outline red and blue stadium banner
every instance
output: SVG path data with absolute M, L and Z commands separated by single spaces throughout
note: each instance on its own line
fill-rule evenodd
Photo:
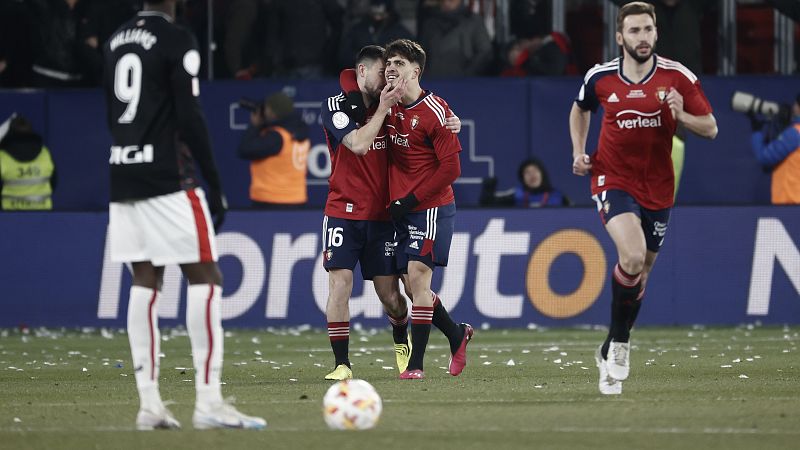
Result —
M 610 290 L 609 273 L 616 261 L 616 252 L 592 208 L 529 210 L 459 210 L 448 269 L 437 270 L 432 284 L 456 320 L 499 327 L 554 326 L 608 323 Z M 674 210 L 664 244 L 649 282 L 639 325 L 774 323 L 800 324 L 800 207 L 679 207 Z M 0 217 L 0 242 L 3 313 L 0 317 L 0 327 L 31 326 L 93 326 L 124 327 L 130 278 L 127 267 L 108 261 L 106 213 L 3 213 Z M 263 328 L 268 326 L 323 325 L 328 276 L 322 267 L 320 237 L 322 213 L 313 211 L 263 212 L 231 212 L 217 241 L 224 275 L 223 314 L 226 326 Z M 159 313 L 165 326 L 183 323 L 186 287 L 177 267 L 167 267 Z M 357 277 L 350 304 L 353 321 L 369 326 L 387 326 L 380 304 L 370 284 Z

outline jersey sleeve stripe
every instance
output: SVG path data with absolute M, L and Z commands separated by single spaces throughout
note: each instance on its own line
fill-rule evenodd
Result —
M 327 100 L 327 104 L 329 112 L 330 111 L 339 111 L 340 109 L 340 103 L 344 101 L 345 100 L 344 95 L 340 94 L 338 95 L 333 97 L 329 97 Z
M 430 97 L 426 97 L 423 101 L 435 114 L 440 122 L 440 125 L 444 125 L 445 121 L 445 115 L 444 108 Z
M 586 73 L 584 80 L 585 83 L 588 83 L 591 78 L 596 74 L 600 72 L 603 72 L 612 70 L 616 70 L 619 63 L 619 58 L 614 59 L 614 60 L 601 64 L 596 65 Z
M 691 83 L 695 83 L 698 79 L 696 75 L 689 69 L 682 64 L 678 62 L 666 59 L 658 58 L 658 67 L 669 70 L 674 70 L 678 71 L 684 75 Z

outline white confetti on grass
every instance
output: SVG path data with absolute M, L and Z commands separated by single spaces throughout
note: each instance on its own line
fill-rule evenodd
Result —
M 382 366 L 381 368 L 384 370 L 393 370 L 396 368 L 389 366 Z
M 18 417 L 14 417 L 13 419 L 14 423 L 20 423 L 23 421 Z
M 719 367 L 724 368 L 730 368 L 733 366 L 729 364 L 724 364 L 726 365 L 722 365 Z
M 512 359 L 511 359 L 507 361 L 506 365 L 509 366 L 515 366 L 516 364 L 514 360 Z
M 750 378 L 748 376 L 744 374 L 740 374 L 739 377 L 741 379 L 746 379 Z

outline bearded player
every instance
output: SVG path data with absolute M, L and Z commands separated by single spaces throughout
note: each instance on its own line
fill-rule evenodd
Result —
M 599 371 L 599 391 L 604 394 L 620 394 L 630 371 L 630 331 L 642 305 L 646 283 L 666 234 L 673 200 L 674 176 L 671 155 L 672 138 L 679 124 L 701 137 L 713 139 L 717 136 L 716 120 L 696 76 L 680 63 L 658 56 L 654 51 L 657 38 L 656 19 L 653 6 L 643 2 L 632 2 L 620 8 L 617 18 L 616 42 L 622 47 L 622 56 L 588 70 L 569 117 L 573 154 L 573 173 L 582 176 L 591 174 L 591 188 L 601 219 L 617 250 L 618 260 L 611 277 L 612 288 L 611 321 L 608 336 L 596 352 L 595 358 Z M 585 153 L 591 113 L 601 106 L 605 110 L 597 150 L 591 157 Z

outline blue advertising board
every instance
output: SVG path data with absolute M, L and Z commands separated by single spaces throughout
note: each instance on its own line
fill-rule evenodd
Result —
M 609 275 L 617 255 L 594 210 L 587 208 L 527 210 L 459 210 L 447 269 L 435 271 L 433 285 L 456 320 L 501 327 L 552 326 L 607 323 L 610 294 Z M 639 324 L 679 324 L 800 323 L 800 207 L 679 207 L 674 210 L 666 240 L 648 285 Z M 126 266 L 109 261 L 106 238 L 107 216 L 103 213 L 5 213 L 0 216 L 0 243 L 3 311 L 0 326 L 124 326 L 130 277 Z M 323 327 L 328 282 L 321 261 L 320 228 L 323 219 L 320 211 L 231 212 L 217 243 L 224 277 L 223 318 L 228 326 L 259 327 L 306 324 Z M 165 325 L 183 323 L 186 288 L 177 267 L 167 267 L 159 313 Z M 370 284 L 357 275 L 350 305 L 352 320 L 370 326 L 385 326 L 381 306 Z
M 461 156 L 462 174 L 455 184 L 457 202 L 462 206 L 477 205 L 481 179 L 488 176 L 498 176 L 498 188 L 505 189 L 517 184 L 517 166 L 530 155 L 541 158 L 550 172 L 552 183 L 578 205 L 591 205 L 587 178 L 573 176 L 571 172 L 571 146 L 568 127 L 568 114 L 581 81 L 578 77 L 505 79 L 499 78 L 426 81 L 425 86 L 444 98 L 462 120 L 463 128 L 459 137 L 463 148 Z M 789 103 L 800 89 L 800 77 L 702 77 L 703 87 L 714 109 L 720 132 L 714 142 L 691 136 L 686 143 L 685 165 L 677 202 L 686 205 L 737 205 L 769 203 L 769 173 L 761 168 L 752 155 L 749 124 L 745 115 L 730 110 L 730 98 L 735 90 L 744 90 L 771 100 Z M 0 122 L 14 111 L 28 115 L 51 149 L 59 172 L 59 185 L 54 195 L 55 208 L 61 210 L 106 210 L 108 198 L 108 153 L 111 140 L 107 130 L 104 99 L 101 90 L 32 91 L 0 91 Z M 321 101 L 339 92 L 336 81 L 256 80 L 247 82 L 225 81 L 202 84 L 201 97 L 225 191 L 232 208 L 247 208 L 251 204 L 248 197 L 249 175 L 248 162 L 236 157 L 236 149 L 248 122 L 248 111 L 237 105 L 240 98 L 260 99 L 276 91 L 285 91 L 294 97 L 297 108 L 311 128 L 312 145 L 308 164 L 309 207 L 319 207 L 325 202 L 330 163 L 319 117 Z M 596 114 L 593 119 L 586 150 L 593 153 L 599 130 L 600 116 Z

